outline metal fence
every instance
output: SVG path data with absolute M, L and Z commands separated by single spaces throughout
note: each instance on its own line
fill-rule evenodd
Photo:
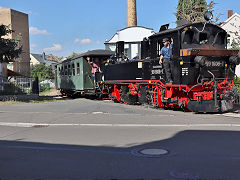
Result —
M 6 84 L 8 84 L 8 82 L 7 78 L 6 78 L 1 75 L 0 76 L 0 91 L 3 91 Z
M 32 84 L 32 80 L 31 78 L 23 77 L 15 77 L 17 78 L 13 78 L 9 80 L 9 83 L 13 84 L 15 88 L 16 87 L 18 89 L 19 89 L 24 93 L 31 93 Z
M 8 95 L 17 94 L 30 94 L 32 90 L 32 80 L 31 78 L 23 77 L 16 77 L 9 79 L 5 78 L 1 76 L 0 77 L 0 90 L 2 93 L 3 94 L 10 94 Z

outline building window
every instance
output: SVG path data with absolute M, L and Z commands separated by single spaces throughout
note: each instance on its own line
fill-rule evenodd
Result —
M 77 74 L 79 77 L 80 73 L 80 63 L 77 63 Z

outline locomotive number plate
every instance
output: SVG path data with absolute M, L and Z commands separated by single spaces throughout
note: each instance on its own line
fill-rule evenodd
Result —
M 154 74 L 152 75 L 157 74 L 163 74 L 163 69 L 154 69 L 151 71 L 151 74 Z
M 205 63 L 207 67 L 224 67 L 225 66 L 225 62 L 223 61 L 206 61 Z

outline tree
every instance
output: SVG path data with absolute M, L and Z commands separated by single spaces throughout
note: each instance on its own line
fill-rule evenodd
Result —
M 235 37 L 232 42 L 231 47 L 232 50 L 240 50 L 240 34 L 237 32 L 235 32 Z
M 35 65 L 31 65 L 31 77 L 33 78 L 38 77 L 40 81 L 46 80 L 47 79 L 51 79 L 53 78 L 52 67 L 50 66 L 46 66 L 43 64 L 39 64 Z
M 204 17 L 204 13 L 207 11 L 209 11 L 213 12 L 214 8 L 216 4 L 213 0 L 208 4 L 207 4 L 206 0 L 179 0 L 177 10 L 176 16 L 177 20 L 182 20 L 184 19 L 192 23 L 199 22 L 203 22 L 205 21 Z M 219 19 L 219 15 L 220 17 L 221 15 L 222 14 L 217 15 L 214 21 L 212 21 L 212 23 L 216 23 Z
M 73 52 L 72 55 L 68 56 L 67 58 L 69 59 L 75 57 L 79 55 L 78 53 Z
M 14 32 L 14 31 L 9 29 L 9 27 L 4 25 L 0 25 L 0 63 L 5 62 L 10 62 L 14 61 L 14 59 L 19 57 L 19 56 L 22 52 L 22 48 L 23 47 L 19 46 L 19 41 L 12 39 L 3 38 L 10 34 Z

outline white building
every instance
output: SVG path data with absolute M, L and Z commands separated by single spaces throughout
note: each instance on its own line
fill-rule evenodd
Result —
M 124 47 L 124 54 L 130 59 L 134 59 L 132 58 L 137 57 L 141 58 L 141 40 L 142 42 L 145 37 L 148 37 L 154 34 L 155 33 L 153 29 L 148 28 L 139 26 L 135 26 L 133 27 L 129 27 L 119 30 L 110 40 L 105 42 L 105 48 L 108 50 L 116 51 L 116 42 L 120 41 L 124 41 L 125 42 Z
M 222 28 L 227 31 L 228 35 L 228 44 L 227 46 L 229 49 L 233 47 L 232 46 L 234 42 L 240 44 L 240 15 L 237 13 L 233 14 L 233 12 L 234 11 L 230 10 L 228 12 L 228 19 L 223 23 L 221 25 Z M 240 65 L 238 65 L 236 69 L 236 73 L 239 78 L 240 76 Z
M 228 35 L 228 48 L 232 48 L 231 47 L 234 41 L 237 43 L 240 43 L 240 15 L 237 13 L 236 13 L 231 16 L 222 24 L 221 25 L 222 28 L 227 31 Z

